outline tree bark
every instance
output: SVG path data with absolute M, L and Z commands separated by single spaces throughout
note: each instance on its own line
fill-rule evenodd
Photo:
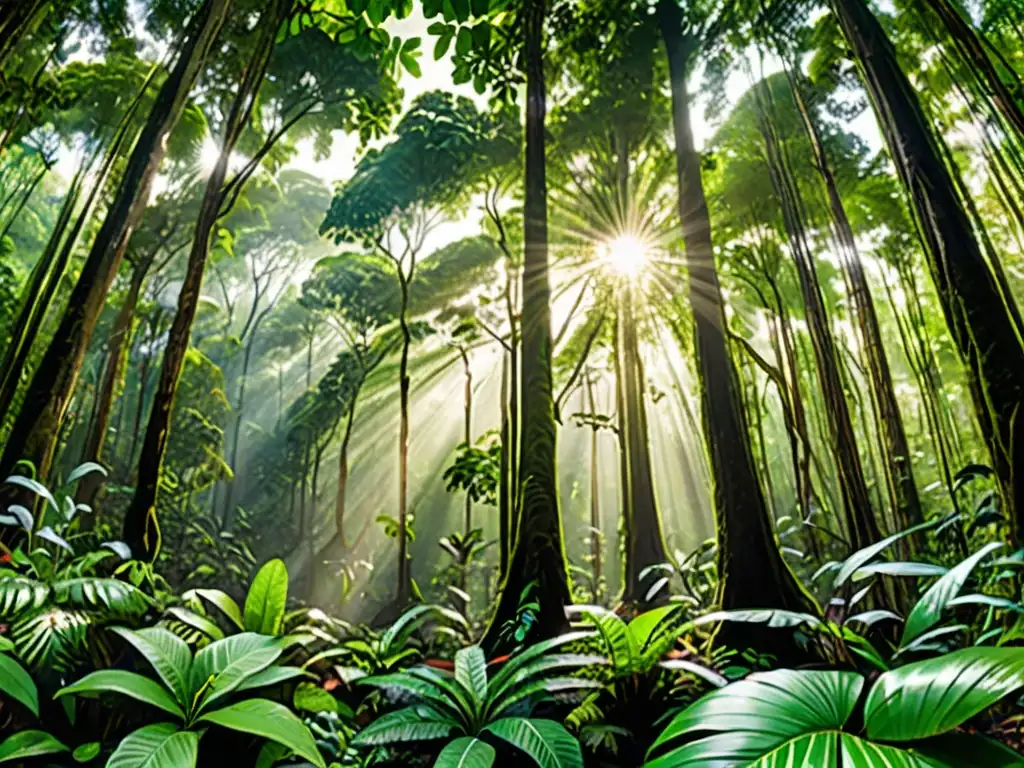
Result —
M 657 572 L 641 577 L 645 569 L 668 561 L 655 495 L 651 465 L 643 378 L 636 324 L 633 286 L 627 283 L 620 287 L 619 336 L 616 353 L 620 356 L 619 374 L 622 378 L 622 396 L 626 466 L 626 505 L 623 511 L 626 532 L 622 601 L 626 605 L 642 606 L 653 602 L 647 598 L 648 591 L 658 577 Z
M 189 344 L 192 324 L 198 304 L 213 229 L 218 219 L 231 154 L 246 124 L 269 62 L 278 28 L 290 2 L 286 0 L 275 0 L 259 21 L 260 37 L 255 46 L 251 60 L 239 85 L 227 116 L 220 155 L 206 185 L 196 224 L 185 277 L 179 295 L 176 313 L 170 329 L 140 457 L 136 492 L 125 514 L 123 537 L 137 559 L 155 560 L 160 548 L 160 532 L 157 511 L 157 499 L 160 471 L 167 444 L 175 395 Z
M 335 505 L 335 518 L 337 535 L 343 550 L 347 548 L 347 542 L 345 536 L 345 520 L 346 498 L 349 471 L 348 458 L 348 449 L 352 435 L 358 395 L 362 384 L 361 378 L 352 394 L 352 398 L 348 408 L 346 427 L 341 443 L 339 453 L 339 471 L 338 484 Z
M 127 163 L 121 183 L 85 262 L 61 322 L 33 378 L 0 460 L 0 474 L 8 473 L 19 460 L 26 459 L 33 463 L 40 477 L 47 477 L 62 420 L 69 404 L 86 351 L 111 283 L 120 265 L 130 235 L 147 205 L 151 187 L 166 151 L 166 139 L 181 115 L 188 95 L 213 46 L 226 15 L 229 0 L 207 0 L 193 19 L 175 65 L 157 95 L 151 112 Z
M 970 386 L 981 428 L 1011 511 L 1016 540 L 1024 539 L 1024 473 L 1014 471 L 1014 461 L 1024 455 L 1024 424 L 1018 419 L 1024 397 L 1024 350 L 1012 308 L 1007 306 L 998 283 L 979 246 L 918 99 L 905 74 L 899 69 L 895 49 L 864 0 L 831 0 L 841 28 L 859 66 L 895 166 L 908 193 L 927 252 L 929 266 L 950 331 L 968 370 Z
M 509 568 L 484 644 L 493 646 L 503 623 L 515 618 L 521 593 L 536 580 L 540 609 L 533 639 L 556 636 L 568 626 L 563 608 L 571 602 L 557 490 L 556 455 L 557 432 L 552 391 L 550 285 L 548 270 L 547 200 L 545 157 L 546 90 L 543 67 L 546 0 L 526 0 L 524 11 L 524 59 L 526 74 L 526 127 L 524 225 L 525 258 L 522 279 L 522 351 L 521 418 L 517 495 L 523 500 L 517 511 L 518 523 Z
M 412 338 L 407 316 L 409 300 L 409 281 L 414 273 L 411 267 L 408 279 L 401 271 L 402 267 L 399 263 L 396 268 L 399 272 L 401 292 L 401 309 L 399 319 L 403 339 L 401 352 L 399 372 L 400 413 L 399 434 L 399 496 L 398 519 L 398 573 L 396 603 L 400 610 L 408 603 L 411 588 L 408 558 L 408 537 L 407 533 L 408 515 L 407 509 L 408 485 L 409 400 L 410 380 L 408 373 L 409 352 Z
M 678 206 L 689 274 L 689 301 L 693 311 L 705 431 L 712 469 L 718 543 L 719 604 L 723 609 L 768 608 L 817 612 L 817 608 L 781 556 L 751 454 L 748 431 L 739 397 L 738 378 L 726 343 L 723 298 L 713 258 L 710 219 L 701 176 L 700 157 L 694 143 L 686 82 L 696 50 L 695 41 L 684 36 L 681 12 L 673 0 L 660 0 L 657 9 L 660 28 L 666 49 L 672 93 L 672 112 L 679 189 Z M 719 629 L 718 639 L 731 647 L 761 647 L 787 656 L 793 653 L 792 638 L 759 625 L 725 625 Z
M 111 410 L 118 384 L 121 379 L 126 354 L 131 336 L 131 327 L 141 290 L 154 255 L 147 254 L 140 259 L 133 269 L 130 285 L 112 327 L 107 343 L 108 355 L 97 396 L 97 414 L 85 443 L 82 460 L 102 463 L 104 446 L 108 430 Z M 93 471 L 79 482 L 76 492 L 76 501 L 92 506 L 101 485 L 102 476 Z
M 31 29 L 33 23 L 44 9 L 51 4 L 51 0 L 9 0 L 0 5 L 0 70 L 6 65 L 8 59 L 20 41 Z

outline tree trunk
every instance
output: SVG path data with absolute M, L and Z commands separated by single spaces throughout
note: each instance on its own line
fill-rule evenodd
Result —
M 85 262 L 61 322 L 28 388 L 21 411 L 13 426 L 0 462 L 0 475 L 9 472 L 17 461 L 24 459 L 32 461 L 40 478 L 47 475 L 62 420 L 75 387 L 79 371 L 109 288 L 120 265 L 130 235 L 148 203 L 150 190 L 166 150 L 166 139 L 181 115 L 189 92 L 204 64 L 225 18 L 229 0 L 207 0 L 192 21 L 186 41 L 182 45 L 177 62 L 158 93 L 151 112 L 127 163 L 121 183 Z
M 651 466 L 644 394 L 645 389 L 639 352 L 634 303 L 634 287 L 627 283 L 620 286 L 619 334 L 617 354 L 620 358 L 619 372 L 622 378 L 622 403 L 624 407 L 625 446 L 628 488 L 625 495 L 627 503 L 623 511 L 626 532 L 622 602 L 628 605 L 642 606 L 651 602 L 647 597 L 648 591 L 658 577 L 656 571 L 640 577 L 646 568 L 668 562 L 655 496 Z
M 408 324 L 409 282 L 414 272 L 411 268 L 408 278 L 402 274 L 400 263 L 398 268 L 401 291 L 401 309 L 399 319 L 403 337 L 399 373 L 400 414 L 399 435 L 399 479 L 398 536 L 398 572 L 396 602 L 399 610 L 403 610 L 408 602 L 411 588 L 408 558 L 407 512 L 408 480 L 409 404 L 410 380 L 408 373 L 408 365 L 411 342 L 411 332 Z
M 0 6 L 0 71 L 6 64 L 8 59 L 22 38 L 29 32 L 40 13 L 51 4 L 51 0 L 8 0 Z
M 872 385 L 872 392 L 881 427 L 886 475 L 890 495 L 895 501 L 901 526 L 908 527 L 919 524 L 923 518 L 911 463 L 911 456 L 876 312 L 853 231 L 840 196 L 831 165 L 822 145 L 818 128 L 805 101 L 799 84 L 791 69 L 787 68 L 791 89 L 810 141 L 815 163 L 825 186 L 832 218 L 848 278 Z
M 927 250 L 929 267 L 954 341 L 965 361 L 978 418 L 996 470 L 1013 515 L 1015 539 L 1024 539 L 1024 473 L 1014 471 L 1014 460 L 1024 454 L 1024 425 L 1017 421 L 1024 397 L 1024 350 L 1011 308 L 1007 307 L 998 284 L 974 236 L 969 221 L 914 90 L 898 64 L 894 48 L 864 0 L 832 0 L 833 9 L 860 68 L 892 158 L 909 195 Z
M 829 427 L 827 434 L 837 463 L 848 531 L 853 549 L 858 550 L 882 539 L 872 507 L 840 370 L 837 352 L 802 218 L 800 194 L 783 147 L 775 131 L 770 94 L 763 81 L 755 90 L 760 128 L 767 151 L 767 160 L 773 187 L 779 199 L 790 247 L 793 255 L 805 307 L 808 330 L 812 343 L 819 384 L 821 388 Z
M 500 428 L 501 449 L 499 491 L 499 545 L 500 549 L 499 570 L 499 581 L 503 581 L 507 574 L 509 558 L 512 547 L 512 508 L 511 499 L 512 489 L 510 465 L 509 459 L 511 450 L 509 406 L 509 354 L 503 354 L 502 359 L 500 394 L 501 413 Z
M 543 67 L 546 0 L 526 0 L 524 11 L 524 59 L 526 74 L 526 139 L 524 225 L 525 258 L 522 279 L 522 370 L 521 403 L 522 430 L 519 449 L 519 471 L 522 505 L 517 511 L 519 535 L 515 537 L 510 565 L 484 644 L 493 645 L 503 623 L 515 618 L 520 597 L 527 585 L 536 580 L 540 608 L 534 640 L 558 635 L 568 626 L 563 607 L 571 602 L 557 490 L 556 463 L 556 427 L 552 386 L 550 292 L 548 265 L 547 200 L 545 157 L 545 134 L 546 91 Z
M 335 518 L 337 535 L 341 546 L 343 550 L 347 548 L 344 525 L 346 497 L 349 472 L 348 459 L 348 449 L 353 429 L 357 400 L 362 381 L 360 380 L 359 385 L 353 390 L 352 399 L 349 405 L 345 432 L 340 446 L 339 457 L 339 469 L 338 484 L 335 505 Z
M 924 4 L 932 9 L 945 25 L 958 50 L 965 59 L 988 87 L 992 99 L 1000 113 L 1017 134 L 1024 140 L 1024 113 L 1016 100 L 1010 87 L 1002 80 L 996 67 L 985 49 L 985 44 L 980 34 L 968 23 L 950 0 L 923 0 Z M 1019 90 L 1021 84 L 1014 71 L 1010 68 L 1008 72 L 1016 81 L 1013 86 Z
M 175 395 L 189 344 L 192 323 L 196 312 L 212 231 L 218 219 L 231 154 L 246 124 L 272 52 L 276 33 L 290 0 L 275 0 L 260 19 L 260 38 L 231 105 L 224 128 L 223 143 L 218 160 L 207 182 L 199 212 L 185 276 L 179 295 L 176 313 L 169 334 L 140 457 L 136 492 L 125 515 L 123 538 L 138 559 L 154 560 L 159 552 L 160 534 L 157 516 L 157 499 L 160 471 L 167 444 Z
M 85 444 L 82 460 L 102 463 L 111 410 L 118 384 L 121 379 L 125 356 L 130 340 L 132 323 L 143 283 L 152 261 L 152 256 L 146 255 L 134 267 L 128 291 L 113 324 L 107 344 L 108 355 L 97 396 L 97 415 Z M 92 506 L 101 485 L 102 476 L 95 472 L 87 475 L 79 482 L 76 493 L 76 501 Z
M 817 612 L 813 599 L 806 593 L 780 554 L 750 450 L 749 432 L 743 416 L 736 373 L 726 342 L 723 300 L 713 257 L 710 220 L 701 177 L 700 156 L 694 145 L 686 83 L 696 46 L 684 35 L 680 8 L 671 0 L 661 0 L 657 6 L 661 33 L 666 47 L 672 91 L 672 111 L 679 191 L 678 205 L 689 273 L 689 299 L 694 318 L 705 430 L 712 470 L 718 541 L 719 604 L 723 609 L 774 608 Z M 792 638 L 759 625 L 722 625 L 717 637 L 731 647 L 759 647 L 783 654 L 793 654 Z

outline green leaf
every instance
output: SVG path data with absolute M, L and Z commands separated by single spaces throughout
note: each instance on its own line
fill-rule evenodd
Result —
M 47 488 L 36 480 L 23 476 L 18 475 L 8 476 L 5 482 L 9 484 L 16 485 L 27 489 L 44 499 L 50 504 L 55 511 L 60 512 L 60 509 L 53 496 Z
M 300 668 L 289 666 L 271 666 L 246 678 L 235 690 L 240 691 L 249 690 L 262 687 L 273 686 L 300 677 L 309 677 L 310 675 Z
M 192 691 L 189 682 L 189 677 L 192 660 L 191 653 L 186 643 L 168 630 L 158 627 L 148 628 L 134 631 L 115 627 L 110 630 L 122 637 L 149 661 L 165 684 L 173 693 L 179 704 L 183 707 L 190 706 Z
M 133 732 L 123 739 L 106 764 L 106 768 L 194 768 L 198 758 L 199 733 L 189 731 L 180 731 L 177 726 L 169 723 L 159 723 L 143 727 Z
M 106 478 L 107 470 L 101 465 L 95 462 L 85 462 L 72 470 L 67 479 L 66 484 L 70 485 L 90 473 L 97 472 Z
M 282 649 L 273 637 L 247 632 L 225 638 L 210 644 L 196 653 L 190 677 L 190 684 L 193 694 L 209 681 L 207 691 L 196 711 L 202 712 L 240 686 L 246 679 L 267 668 L 281 655 Z
M 519 718 L 504 718 L 486 726 L 484 730 L 504 740 L 531 757 L 540 768 L 583 768 L 582 754 L 579 743 L 561 724 L 551 720 Z
M 73 751 L 72 756 L 75 761 L 81 763 L 87 763 L 93 760 L 100 754 L 102 747 L 101 742 L 89 742 L 78 747 Z
M 861 567 L 878 556 L 886 549 L 899 540 L 915 533 L 935 526 L 938 521 L 928 521 L 885 538 L 869 546 L 855 552 L 846 559 L 840 567 L 832 585 L 833 591 L 841 586 Z
M 446 33 L 439 36 L 435 44 L 433 55 L 435 60 L 439 60 L 444 57 L 447 52 L 454 37 L 454 35 L 450 33 Z
M 24 577 L 0 579 L 0 618 L 8 619 L 13 618 L 22 612 L 41 607 L 47 600 L 51 593 L 51 589 L 47 584 Z
M 869 738 L 890 741 L 901 741 L 921 739 L 947 732 L 1024 685 L 1024 648 L 972 647 L 900 667 L 882 674 L 871 689 L 865 704 L 865 727 Z
M 28 672 L 12 657 L 0 654 L 0 692 L 22 704 L 37 717 L 39 716 L 38 692 L 35 684 Z
M 463 56 L 468 53 L 473 47 L 473 38 L 471 30 L 467 27 L 461 27 L 458 31 L 456 38 L 455 50 L 457 55 Z
M 163 686 L 147 677 L 131 672 L 113 669 L 107 669 L 91 673 L 80 680 L 59 690 L 54 697 L 72 694 L 89 697 L 107 693 L 118 693 L 154 706 L 183 720 L 185 716 L 183 710 Z
M 224 638 L 224 633 L 219 626 L 208 618 L 188 609 L 177 606 L 167 608 L 166 613 L 185 624 L 197 630 L 207 637 L 212 640 L 219 640 Z
M 258 572 L 251 585 L 245 601 L 244 610 L 244 626 L 246 630 L 272 636 L 280 635 L 286 605 L 289 582 L 287 568 L 281 559 L 274 559 L 267 562 Z
M 425 705 L 420 704 L 404 708 L 381 716 L 357 733 L 350 742 L 352 746 L 363 746 L 386 745 L 396 743 L 429 740 L 448 737 L 458 726 L 456 721 Z
M 672 750 L 648 764 L 648 768 L 667 768 L 671 766 L 709 764 L 747 764 L 783 747 L 788 742 L 812 734 L 840 730 L 853 712 L 864 682 L 861 676 L 853 672 L 776 670 L 771 672 L 757 673 L 707 695 L 676 716 L 653 744 L 652 751 L 680 737 L 704 730 L 713 734 Z M 808 741 L 803 744 L 809 748 L 813 745 Z
M 875 744 L 852 735 L 844 733 L 840 735 L 841 755 L 841 761 L 838 765 L 854 768 L 926 768 L 913 754 L 889 745 Z M 808 764 L 820 765 L 813 762 Z
M 236 626 L 241 630 L 245 629 L 244 621 L 241 610 L 235 600 L 220 590 L 214 589 L 196 589 L 191 591 L 199 597 L 211 603 L 221 611 Z
M 293 705 L 295 709 L 313 713 L 338 711 L 338 702 L 331 694 L 312 682 L 303 682 L 298 685 L 293 695 Z
M 457 651 L 455 658 L 455 678 L 457 683 L 461 684 L 474 700 L 478 711 L 487 697 L 488 687 L 486 661 L 483 651 L 479 646 L 470 646 Z
M 442 751 L 434 764 L 434 768 L 491 768 L 496 757 L 496 751 L 488 744 L 474 737 L 462 737 L 451 742 Z
M 281 704 L 264 699 L 248 699 L 203 715 L 199 720 L 242 732 L 260 736 L 288 747 L 294 752 L 320 768 L 325 768 L 325 763 L 308 728 L 287 708 Z
M 415 55 L 403 51 L 399 53 L 399 58 L 405 70 L 414 77 L 419 78 L 422 74 L 421 68 Z
M 15 760 L 22 760 L 33 757 L 69 751 L 66 746 L 49 734 L 38 730 L 24 730 L 9 737 L 0 744 L 0 763 Z
M 937 623 L 949 602 L 959 594 L 971 572 L 983 558 L 1005 545 L 998 542 L 991 542 L 980 550 L 964 560 L 946 574 L 936 581 L 915 605 L 907 619 L 900 645 L 905 646 Z
M 261 749 L 256 761 L 254 768 L 270 768 L 275 764 L 289 756 L 292 752 L 287 747 L 272 741 L 266 741 Z

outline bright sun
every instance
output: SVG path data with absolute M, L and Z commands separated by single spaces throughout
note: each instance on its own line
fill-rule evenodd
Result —
M 648 259 L 648 245 L 635 235 L 627 233 L 618 236 L 599 247 L 599 255 L 605 266 L 618 275 L 628 278 L 636 278 L 643 269 Z

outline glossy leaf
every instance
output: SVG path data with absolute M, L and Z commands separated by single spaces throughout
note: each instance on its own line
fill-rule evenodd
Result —
M 462 737 L 451 742 L 442 750 L 434 764 L 434 768 L 491 768 L 496 757 L 495 749 L 485 742 L 473 737 Z
M 559 723 L 551 720 L 519 718 L 504 718 L 485 726 L 486 731 L 507 742 L 526 754 L 541 768 L 583 768 L 582 752 L 578 741 Z
M 273 559 L 264 564 L 257 573 L 249 589 L 244 606 L 244 626 L 247 631 L 274 636 L 280 634 L 286 605 L 289 582 L 287 568 L 281 559 Z
M 186 643 L 175 635 L 164 628 L 154 627 L 134 631 L 120 628 L 111 629 L 132 645 L 152 666 L 179 703 L 184 707 L 189 705 L 193 691 L 189 682 L 189 676 L 192 663 L 192 655 Z
M 130 734 L 122 740 L 106 764 L 106 768 L 195 768 L 198 757 L 199 734 L 191 731 L 180 731 L 176 725 L 168 723 L 159 723 L 142 727 Z
M 425 705 L 420 704 L 404 708 L 381 716 L 357 733 L 350 742 L 354 746 L 368 746 L 437 739 L 447 737 L 458 726 L 454 720 Z
M 33 757 L 59 753 L 68 751 L 67 747 L 50 734 L 37 730 L 24 730 L 10 736 L 0 743 L 0 763 L 27 759 Z
M 247 699 L 234 704 L 205 714 L 198 720 L 234 730 L 262 737 L 286 746 L 294 752 L 320 768 L 325 768 L 325 763 L 308 728 L 286 707 L 278 703 L 264 699 Z
M 212 643 L 196 653 L 190 675 L 191 690 L 195 692 L 208 683 L 207 691 L 198 706 L 197 713 L 206 710 L 240 686 L 246 679 L 267 668 L 281 655 L 282 650 L 273 637 L 252 633 L 241 633 Z
M 37 717 L 39 716 L 39 707 L 37 687 L 28 672 L 12 657 L 0 653 L 0 694 L 19 702 Z
M 164 686 L 144 676 L 128 671 L 112 669 L 94 671 L 76 682 L 61 689 L 56 696 L 72 694 L 89 697 L 109 693 L 117 693 L 158 708 L 183 720 L 185 719 L 185 713 Z

